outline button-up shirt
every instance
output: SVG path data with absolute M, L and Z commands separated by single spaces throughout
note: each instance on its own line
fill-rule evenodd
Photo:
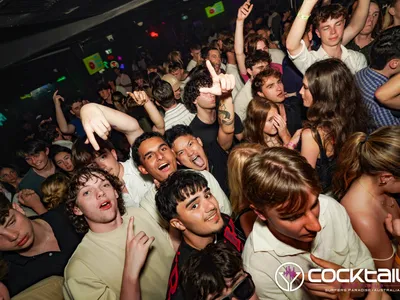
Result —
M 325 51 L 322 46 L 316 51 L 308 51 L 303 40 L 301 40 L 302 48 L 301 52 L 298 54 L 293 56 L 288 53 L 290 58 L 301 73 L 305 74 L 306 70 L 314 63 L 326 59 L 331 58 Z M 345 46 L 341 45 L 342 54 L 341 59 L 347 66 L 353 74 L 364 68 L 368 66 L 364 55 L 352 50 L 348 50 Z
M 290 246 L 277 239 L 271 232 L 265 223 L 258 219 L 255 223 L 253 229 L 246 242 L 242 257 L 243 257 L 244 269 L 251 274 L 256 286 L 256 292 L 260 300 L 265 299 L 272 299 L 276 300 L 285 299 L 301 300 L 310 299 L 314 299 L 311 295 L 307 293 L 304 287 L 300 288 L 295 291 L 288 292 L 281 290 L 275 281 L 275 273 L 281 264 L 289 262 L 298 264 L 305 273 L 312 268 L 322 268 L 314 264 L 310 257 L 310 253 Z M 321 231 L 317 233 L 311 247 L 311 253 L 317 257 L 335 263 L 344 267 L 358 269 L 358 268 L 375 269 L 374 264 L 369 251 L 360 239 L 353 229 L 349 218 L 344 208 L 336 200 L 324 195 L 319 195 L 320 209 L 319 221 L 321 226 Z

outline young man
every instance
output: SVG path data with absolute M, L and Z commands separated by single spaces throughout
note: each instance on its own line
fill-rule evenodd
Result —
M 112 95 L 112 91 L 111 87 L 107 84 L 101 84 L 98 89 L 97 92 L 101 99 L 101 104 L 110 108 L 115 109 L 116 109 L 113 102 Z
M 360 71 L 356 75 L 356 81 L 361 91 L 364 103 L 369 112 L 369 113 L 375 124 L 373 129 L 385 126 L 396 125 L 400 125 L 400 116 L 393 116 L 391 109 L 397 110 L 400 109 L 400 105 L 395 99 L 381 102 L 375 97 L 375 93 L 378 88 L 389 80 L 393 76 L 400 73 L 400 25 L 386 30 L 379 35 L 373 43 L 370 54 L 370 66 Z
M 221 55 L 221 53 L 219 49 L 210 47 L 205 47 L 201 49 L 201 56 L 204 61 L 209 60 L 217 74 L 221 74 L 221 70 L 226 70 L 226 66 L 222 64 Z
M 132 92 L 132 82 L 128 75 L 125 74 L 121 72 L 120 68 L 114 68 L 113 70 L 117 77 L 116 80 L 116 84 L 117 86 L 121 86 L 128 92 Z
M 231 148 L 233 140 L 233 133 L 240 142 L 243 136 L 243 126 L 238 116 L 233 113 L 233 106 L 231 93 L 235 85 L 235 80 L 233 75 L 229 74 L 217 74 L 209 60 L 206 64 L 208 71 L 204 70 L 200 70 L 192 76 L 185 89 L 184 99 L 184 103 L 187 109 L 193 113 L 197 113 L 190 125 L 189 125 L 196 136 L 200 137 L 204 144 L 206 145 L 217 140 L 221 147 L 227 151 Z M 220 96 L 220 101 L 218 109 L 218 117 L 217 119 L 216 103 L 217 101 L 216 96 Z
M 133 208 L 125 209 L 121 193 L 121 183 L 117 178 L 102 170 L 82 168 L 72 177 L 67 196 L 67 211 L 77 231 L 86 234 L 65 268 L 64 299 L 140 299 L 140 294 L 143 299 L 162 299 L 166 292 L 168 283 L 167 279 L 170 265 L 174 254 L 167 235 L 157 223 L 142 208 Z M 147 258 L 146 264 L 144 265 L 151 244 L 152 249 Z
M 201 46 L 197 44 L 192 44 L 194 45 L 190 46 L 190 54 L 192 58 L 189 62 L 186 69 L 187 72 L 190 72 L 192 69 L 201 64 L 202 60 L 201 55 Z
M 180 101 L 181 99 L 181 94 L 180 83 L 176 77 L 171 74 L 166 74 L 161 78 L 162 80 L 167 82 L 171 85 L 174 95 L 175 100 Z
M 259 73 L 268 67 L 271 63 L 271 59 L 270 55 L 266 52 L 258 50 L 252 55 L 248 55 L 245 60 L 246 69 L 248 74 L 249 74 L 250 78 L 246 83 L 239 93 L 235 96 L 234 103 L 235 112 L 240 118 L 243 122 L 246 116 L 247 107 L 250 102 L 253 98 L 251 86 L 252 85 L 252 81 L 257 75 Z
M 40 138 L 46 142 L 46 143 L 56 145 L 62 146 L 71 149 L 73 143 L 69 140 L 67 140 L 57 125 L 47 122 L 45 123 L 41 124 L 38 129 Z
M 64 213 L 65 208 L 52 210 L 34 219 L 30 219 L 26 217 L 23 211 L 17 204 L 13 204 L 0 193 L 0 250 L 2 253 L 2 259 L 8 264 L 8 273 L 4 282 L 9 292 L 11 297 L 26 289 L 32 285 L 44 279 L 54 275 L 61 276 L 68 261 L 80 241 L 80 237 L 76 233 Z M 61 298 L 61 288 L 58 293 Z
M 291 135 L 293 136 L 297 130 L 302 128 L 302 121 L 306 119 L 305 114 L 303 111 L 303 101 L 296 96 L 287 97 L 282 80 L 282 75 L 274 69 L 270 68 L 263 71 L 256 76 L 252 83 L 252 89 L 253 95 L 261 97 L 278 105 L 280 115 L 286 120 L 288 129 Z
M 64 102 L 64 98 L 58 94 L 58 89 L 53 95 L 53 100 L 55 107 L 57 123 L 62 133 L 67 134 L 75 134 L 79 137 L 85 137 L 85 133 L 80 118 L 80 111 L 83 105 L 82 99 L 76 98 L 67 104 L 70 112 L 75 118 L 68 124 L 65 117 L 61 105 L 61 101 Z
M 353 74 L 366 67 L 367 65 L 365 57 L 360 53 L 347 49 L 342 45 L 347 14 L 347 10 L 339 4 L 333 4 L 320 7 L 317 11 L 313 20 L 313 26 L 316 30 L 316 33 L 321 40 L 321 45 L 318 51 L 308 51 L 302 38 L 306 28 L 307 22 L 314 7 L 319 0 L 305 0 L 300 8 L 291 28 L 287 38 L 286 45 L 289 56 L 300 72 L 303 74 L 314 62 L 332 57 L 340 59 L 347 65 Z M 365 22 L 367 11 L 365 17 L 362 22 Z
M 229 197 L 228 177 L 227 168 L 228 153 L 215 141 L 205 146 L 200 138 L 195 137 L 189 126 L 181 125 L 177 125 L 166 131 L 165 137 L 169 145 L 175 153 L 178 163 L 178 164 L 190 169 L 201 171 L 205 170 L 211 173 L 217 180 L 225 194 Z
M 331 262 L 346 268 L 358 268 L 375 269 L 371 254 L 354 231 L 349 218 L 344 208 L 335 200 L 327 196 L 320 194 L 321 190 L 315 171 L 298 152 L 284 148 L 270 148 L 261 153 L 249 158 L 244 166 L 242 175 L 244 197 L 250 201 L 250 206 L 258 216 L 257 220 L 250 235 L 247 240 L 243 254 L 244 269 L 251 274 L 257 288 L 257 294 L 260 299 L 314 299 L 314 296 L 333 299 L 339 295 L 341 285 L 336 281 L 329 283 L 311 283 L 306 277 L 303 288 L 288 292 L 278 286 L 285 286 L 285 280 L 279 277 L 278 284 L 275 280 L 275 273 L 283 263 L 294 263 L 300 266 L 306 274 L 310 268 L 316 267 L 320 268 Z M 297 286 L 299 282 L 294 282 L 293 289 Z
M 153 96 L 157 104 L 163 108 L 165 112 L 164 119 L 166 131 L 175 125 L 180 124 L 189 125 L 192 121 L 194 119 L 195 115 L 189 112 L 182 103 L 178 103 L 174 94 L 173 88 L 176 88 L 180 91 L 179 83 L 177 79 L 171 74 L 163 75 L 163 79 L 153 89 Z M 173 80 L 176 82 L 174 87 L 167 80 Z M 168 76 L 173 77 L 164 79 L 164 78 Z
M 83 139 L 78 140 L 74 145 L 72 152 L 74 164 L 78 168 L 89 164 L 94 163 L 100 168 L 119 178 L 124 184 L 122 192 L 126 207 L 138 207 L 141 199 L 151 186 L 152 184 L 151 178 L 142 175 L 138 170 L 131 158 L 123 162 L 119 162 L 115 148 L 109 141 L 105 140 L 108 136 L 110 127 L 124 134 L 131 146 L 136 138 L 141 135 L 143 131 L 135 119 L 123 113 L 98 104 L 90 103 L 85 106 L 82 110 L 82 118 L 90 144 L 86 144 Z M 104 129 L 100 132 L 95 130 L 102 127 Z M 94 137 L 93 132 L 97 132 L 98 136 Z
M 227 215 L 220 213 L 218 202 L 211 193 L 206 180 L 203 176 L 196 172 L 180 170 L 170 175 L 165 181 L 161 183 L 156 196 L 156 202 L 158 210 L 163 218 L 168 222 L 170 226 L 178 230 L 182 233 L 183 238 L 173 262 L 169 279 L 169 285 L 166 299 L 185 299 L 182 293 L 180 278 L 179 273 L 186 260 L 194 253 L 199 250 L 203 249 L 209 244 L 222 240 L 230 243 L 235 247 L 237 251 L 241 252 L 243 247 L 242 241 L 237 237 L 232 219 Z
M 210 244 L 201 251 L 193 253 L 183 265 L 181 269 L 181 285 L 185 299 L 199 300 L 208 299 L 214 299 L 218 296 L 218 299 L 239 299 L 258 300 L 255 291 L 255 286 L 253 281 L 251 275 L 243 270 L 243 263 L 240 253 L 228 244 L 221 242 Z

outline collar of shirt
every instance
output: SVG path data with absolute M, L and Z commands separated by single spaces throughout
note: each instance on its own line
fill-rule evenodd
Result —
M 252 233 L 253 234 L 254 252 L 262 252 L 273 251 L 279 256 L 297 255 L 298 254 L 305 253 L 306 251 L 299 249 L 297 249 L 284 243 L 276 238 L 271 232 L 265 223 L 258 218 L 254 225 Z M 316 248 L 321 242 L 320 234 L 326 225 L 326 220 L 324 216 L 327 206 L 327 201 L 320 195 L 319 199 L 320 205 L 320 210 L 319 221 L 321 225 L 321 231 L 317 233 L 317 235 L 312 245 L 312 249 L 316 249 Z
M 316 52 L 319 58 L 326 59 L 331 58 L 331 56 L 329 56 L 323 48 L 322 44 Z M 342 45 L 339 46 L 341 46 L 342 54 L 340 59 L 344 62 L 349 56 L 349 52 L 347 48 Z
M 389 79 L 385 76 L 383 75 L 371 68 L 367 67 L 365 70 L 366 73 L 369 78 L 373 78 L 375 82 L 376 82 L 381 85 L 382 85 L 388 81 Z

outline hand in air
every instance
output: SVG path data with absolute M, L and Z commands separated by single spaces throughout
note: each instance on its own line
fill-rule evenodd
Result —
M 392 214 L 388 214 L 386 218 L 385 219 L 385 226 L 387 230 L 392 236 L 396 238 L 399 243 L 400 241 L 400 219 L 393 219 L 393 218 Z
M 96 151 L 101 149 L 100 148 L 95 138 L 94 133 L 96 133 L 101 139 L 107 140 L 112 128 L 100 108 L 90 103 L 83 106 L 80 112 L 82 124 L 87 136 L 87 139 L 85 143 L 90 143 Z
M 252 1 L 248 0 L 239 8 L 238 13 L 237 20 L 240 21 L 244 21 L 248 16 L 251 12 L 253 8 L 253 4 L 249 3 Z
M 61 102 L 60 101 L 64 102 L 64 98 L 60 95 L 58 95 L 58 91 L 57 89 L 53 95 L 53 101 L 55 105 L 61 105 Z
M 143 106 L 144 105 L 150 100 L 148 96 L 145 91 L 134 91 L 133 93 L 129 92 L 127 92 L 127 95 L 131 97 L 139 106 Z
M 204 87 L 205 88 L 200 88 L 200 92 L 205 93 L 210 93 L 214 95 L 219 96 L 223 94 L 229 93 L 234 89 L 235 85 L 235 79 L 233 75 L 229 74 L 217 74 L 210 61 L 206 60 L 206 65 L 211 75 L 212 79 L 212 87 L 208 88 Z
M 147 257 L 150 247 L 155 239 L 154 237 L 149 237 L 142 231 L 135 235 L 134 236 L 133 224 L 134 219 L 132 216 L 129 221 L 127 232 L 126 246 L 125 261 L 125 268 L 129 268 L 127 270 L 131 276 L 138 277 L 141 269 L 146 261 Z

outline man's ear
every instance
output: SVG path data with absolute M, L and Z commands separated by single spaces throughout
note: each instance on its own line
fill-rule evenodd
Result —
M 388 64 L 391 69 L 395 69 L 398 68 L 399 64 L 400 64 L 400 60 L 398 59 L 391 59 Z
M 258 91 L 257 94 L 259 96 L 262 98 L 265 98 L 264 94 L 260 91 Z
M 24 215 L 26 215 L 25 211 L 23 210 L 19 204 L 15 203 L 13 203 L 12 206 L 13 209 Z
M 318 29 L 316 29 L 315 32 L 319 38 L 321 37 L 320 33 Z
M 138 168 L 140 172 L 144 175 L 145 175 L 149 174 L 145 168 L 143 167 L 145 166 L 139 165 Z
M 72 110 L 71 108 L 70 113 L 75 116 L 75 114 Z
M 50 151 L 48 147 L 46 147 L 45 152 L 46 156 L 48 156 Z
M 112 149 L 110 152 L 115 159 L 116 160 L 118 161 L 118 157 L 116 152 L 115 149 Z
M 250 207 L 254 212 L 262 221 L 266 221 L 267 219 L 268 218 L 264 216 L 264 213 L 259 210 L 252 204 L 250 204 Z
M 251 78 L 253 76 L 253 72 L 251 68 L 247 68 L 246 70 L 247 72 L 250 76 Z
M 197 137 L 196 138 L 196 139 L 201 146 L 203 147 L 203 142 L 202 142 L 201 138 Z
M 186 229 L 186 227 L 182 224 L 180 220 L 176 218 L 174 218 L 170 220 L 170 225 L 175 228 L 179 230 L 180 231 L 185 231 Z
M 83 214 L 83 212 L 75 205 L 73 209 L 73 213 L 78 216 L 82 216 Z

